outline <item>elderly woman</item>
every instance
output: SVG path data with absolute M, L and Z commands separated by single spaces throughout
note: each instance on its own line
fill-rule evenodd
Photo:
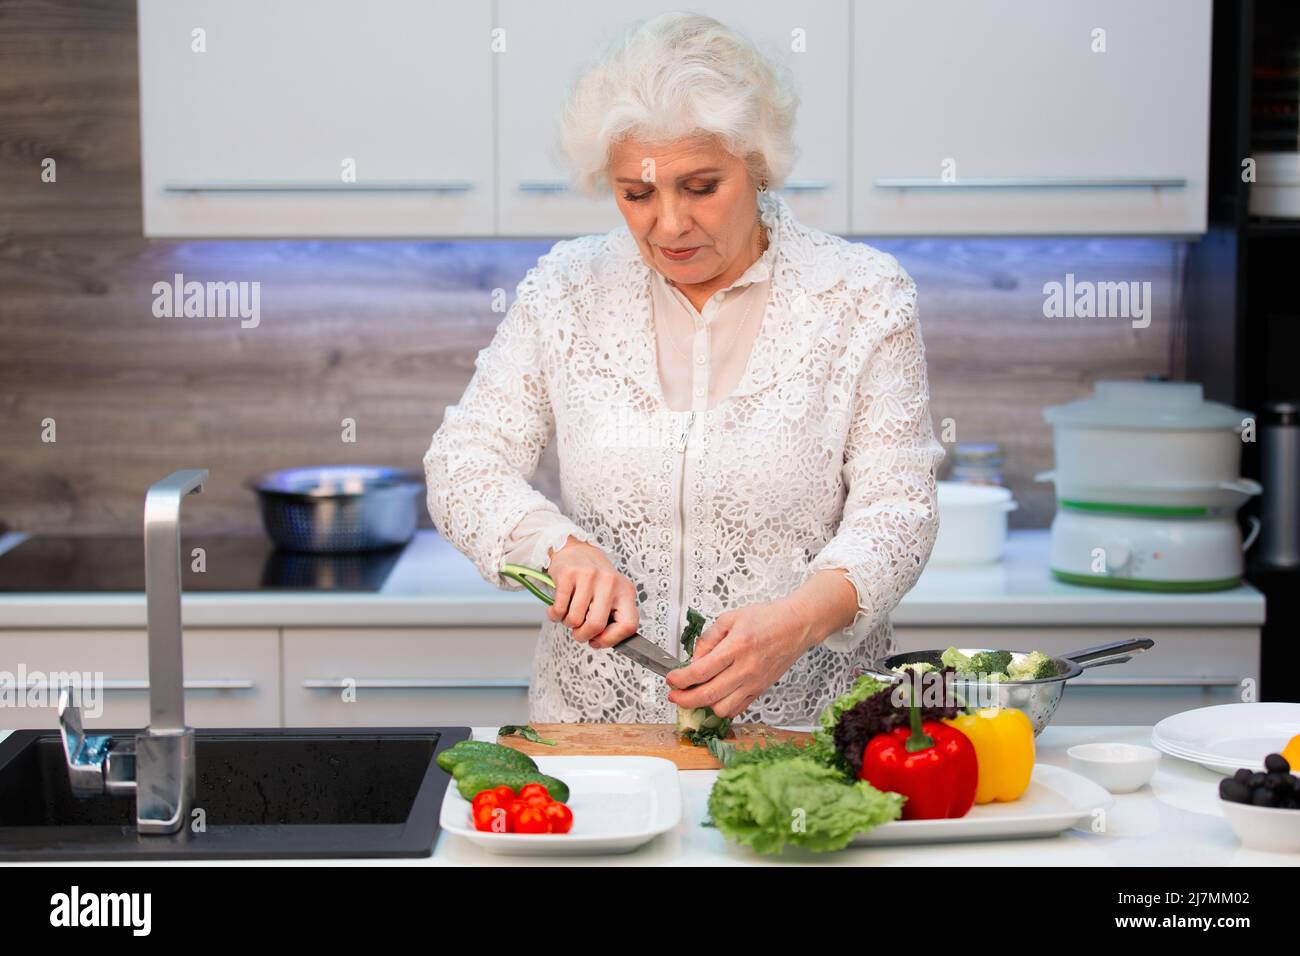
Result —
M 667 13 L 640 26 L 577 81 L 563 118 L 562 143 L 587 192 L 611 192 L 627 224 L 607 233 L 558 242 L 528 272 L 459 403 L 449 407 L 425 457 L 429 509 L 438 528 L 498 588 L 520 587 L 497 572 L 507 562 L 546 568 L 558 584 L 536 651 L 529 696 L 532 721 L 671 722 L 676 704 L 779 725 L 808 724 L 873 660 L 892 651 L 891 611 L 920 575 L 937 531 L 935 468 L 944 453 L 933 434 L 914 283 L 890 255 L 804 226 L 775 191 L 792 166 L 796 97 L 784 75 L 739 35 L 708 17 Z M 608 648 L 637 632 L 677 657 L 689 607 L 709 620 L 690 663 L 663 680 Z M 562 510 L 527 483 L 551 437 L 558 441 Z

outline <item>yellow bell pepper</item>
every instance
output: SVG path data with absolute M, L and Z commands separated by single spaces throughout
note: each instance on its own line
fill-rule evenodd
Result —
M 978 776 L 975 804 L 986 804 L 994 801 L 1007 802 L 1019 799 L 1028 788 L 1035 759 L 1034 731 L 1030 720 L 1022 711 L 1012 708 L 987 708 L 953 718 L 944 718 L 943 722 L 964 733 L 974 745 L 978 763 Z
M 1293 771 L 1300 771 L 1300 735 L 1292 737 L 1281 752 L 1281 754 L 1287 761 Z

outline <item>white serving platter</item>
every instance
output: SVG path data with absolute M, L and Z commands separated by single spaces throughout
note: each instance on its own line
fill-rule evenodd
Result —
M 1093 815 L 1112 806 L 1115 800 L 1106 790 L 1081 775 L 1051 765 L 1037 764 L 1033 769 L 1029 790 L 1017 801 L 974 806 L 964 818 L 892 821 L 855 837 L 852 846 L 868 846 L 1038 838 L 1054 836 L 1080 823 L 1090 828 Z
M 1152 732 L 1152 745 L 1165 753 L 1198 764 L 1221 774 L 1230 775 L 1240 768 L 1262 771 L 1264 758 L 1267 754 L 1281 751 L 1289 740 L 1300 733 L 1300 704 L 1281 702 L 1256 702 L 1227 704 L 1198 708 L 1170 716 L 1156 724 Z
M 568 804 L 574 815 L 573 829 L 567 834 L 517 834 L 476 831 L 472 823 L 470 802 L 461 797 L 453 780 L 449 783 L 441 809 L 440 826 L 444 831 L 471 842 L 491 853 L 540 856 L 629 852 L 677 826 L 682 817 L 682 800 L 677 766 L 664 758 L 636 756 L 535 756 L 540 772 L 562 779 L 570 788 Z

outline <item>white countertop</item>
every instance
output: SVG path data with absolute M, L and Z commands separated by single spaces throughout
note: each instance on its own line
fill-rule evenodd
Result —
M 1075 828 L 1053 838 L 855 849 L 819 854 L 788 849 L 780 856 L 764 857 L 728 842 L 716 829 L 700 826 L 716 771 L 682 771 L 683 818 L 676 828 L 627 855 L 537 858 L 490 855 L 459 837 L 441 832 L 431 858 L 401 860 L 233 861 L 229 862 L 189 861 L 163 865 L 384 865 L 407 866 L 452 865 L 522 866 L 539 865 L 622 865 L 645 866 L 684 865 L 903 865 L 967 867 L 1028 866 L 1294 866 L 1300 863 L 1300 855 L 1242 849 L 1217 806 L 1218 774 L 1165 755 L 1151 784 L 1136 793 L 1116 795 L 1103 832 Z M 1150 726 L 1049 726 L 1038 738 L 1038 761 L 1067 769 L 1066 748 L 1082 742 L 1111 741 L 1150 744 Z M 493 740 L 496 728 L 473 728 L 475 738 Z
M 1083 587 L 1055 581 L 1047 569 L 1048 532 L 1044 530 L 1012 531 L 1002 563 L 953 569 L 930 566 L 892 614 L 898 626 L 1259 626 L 1264 620 L 1265 604 L 1263 594 L 1248 585 L 1222 591 L 1196 594 L 1172 594 Z M 191 627 L 412 627 L 536 625 L 541 623 L 541 604 L 528 592 L 499 590 L 483 580 L 471 562 L 434 531 L 420 532 L 395 565 L 382 589 L 373 593 L 302 592 L 190 593 L 183 596 L 184 624 Z M 145 627 L 145 595 L 140 593 L 0 593 L 0 628 Z M 0 535 L 0 552 L 24 539 L 20 534 Z

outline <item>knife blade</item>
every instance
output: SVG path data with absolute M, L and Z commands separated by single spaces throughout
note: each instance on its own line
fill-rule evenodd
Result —
M 678 667 L 680 662 L 652 642 L 638 634 L 636 634 L 613 646 L 612 650 L 643 666 L 662 677 L 666 677 L 668 672 Z
M 637 633 L 614 646 L 612 650 L 663 677 L 682 663 L 657 645 Z M 554 582 L 545 572 L 522 565 L 506 564 L 501 569 L 501 574 L 516 581 L 548 605 L 554 604 Z

